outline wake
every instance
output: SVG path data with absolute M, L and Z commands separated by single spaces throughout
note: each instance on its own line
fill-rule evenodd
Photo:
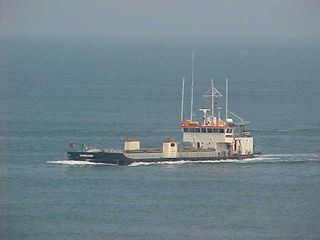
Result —
M 241 164 L 264 163 L 281 163 L 316 162 L 320 162 L 320 154 L 266 154 L 264 155 L 260 155 L 254 158 L 242 159 L 213 160 L 206 160 L 192 161 L 188 160 L 174 161 L 148 162 L 135 162 L 129 165 L 131 167 L 143 166 L 156 165 L 170 165 L 193 164 L 219 164 L 228 163 Z M 55 161 L 46 161 L 50 164 L 71 165 L 103 165 L 116 166 L 118 165 L 103 163 L 97 163 L 85 161 L 65 160 L 59 160 Z
M 254 158 L 242 159 L 238 159 L 216 160 L 204 160 L 194 161 L 184 160 L 178 161 L 148 162 L 136 162 L 129 165 L 129 166 L 134 167 L 138 166 L 161 165 L 170 165 L 193 164 L 214 164 L 231 163 L 240 164 L 263 163 L 269 163 L 300 162 L 320 162 L 320 154 L 267 154 L 265 155 L 260 155 Z
M 70 165 L 114 165 L 112 164 L 102 163 L 98 163 L 86 161 L 67 160 L 58 160 L 56 161 L 47 161 L 47 163 L 52 164 Z

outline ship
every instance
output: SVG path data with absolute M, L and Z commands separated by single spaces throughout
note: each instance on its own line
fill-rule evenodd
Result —
M 185 161 L 218 161 L 230 159 L 246 159 L 255 157 L 253 139 L 247 127 L 248 122 L 228 109 L 228 78 L 226 78 L 224 119 L 221 118 L 221 108 L 218 103 L 218 99 L 224 96 L 215 88 L 213 79 L 211 79 L 211 88 L 202 96 L 211 99 L 211 104 L 210 108 L 201 108 L 202 116 L 200 120 L 194 120 L 193 107 L 193 99 L 194 79 L 193 75 L 194 55 L 193 53 L 192 62 L 190 116 L 185 118 L 184 115 L 184 104 L 185 78 L 182 79 L 181 110 L 180 119 L 180 126 L 182 134 L 182 141 L 178 142 L 171 139 L 167 139 L 162 142 L 162 148 L 140 148 L 140 139 L 134 138 L 128 138 L 124 140 L 123 149 L 116 150 L 112 149 L 104 149 L 93 147 L 89 147 L 82 144 L 80 148 L 76 148 L 74 143 L 69 144 L 70 149 L 67 154 L 69 160 L 80 161 L 118 165 L 128 165 L 141 162 L 148 163 L 153 163 Z

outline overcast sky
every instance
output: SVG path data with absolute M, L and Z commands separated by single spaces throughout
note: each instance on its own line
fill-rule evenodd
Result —
M 143 38 L 154 37 L 195 37 L 218 38 L 234 37 L 249 38 L 255 37 L 282 38 L 320 38 L 320 0 L 277 0 L 244 0 L 230 1 L 200 0 L 196 1 L 182 0 L 99 0 L 0 0 L 0 33 L 4 33 L 48 35 L 80 35 L 84 36 L 99 35 Z

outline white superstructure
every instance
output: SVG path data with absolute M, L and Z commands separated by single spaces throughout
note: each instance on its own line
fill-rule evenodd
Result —
M 245 127 L 246 123 L 242 118 L 228 110 L 228 79 L 226 79 L 226 97 L 225 102 L 226 104 L 225 119 L 221 119 L 220 112 L 221 108 L 217 107 L 217 99 L 223 95 L 214 87 L 213 80 L 211 80 L 211 89 L 203 97 L 211 97 L 211 109 L 203 108 L 199 110 L 203 112 L 203 116 L 201 121 L 194 121 L 190 119 L 184 119 L 181 124 L 183 132 L 183 142 L 187 142 L 191 143 L 194 149 L 205 150 L 210 150 L 216 153 L 217 156 L 249 155 L 253 154 L 253 139 Z M 230 115 L 234 116 L 237 119 L 230 118 Z M 218 116 L 214 115 L 218 111 Z M 211 110 L 211 114 L 207 114 L 210 112 Z

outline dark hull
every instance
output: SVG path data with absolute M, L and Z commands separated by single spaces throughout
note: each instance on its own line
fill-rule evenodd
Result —
M 164 162 L 173 161 L 171 162 L 180 161 L 203 161 L 207 160 L 210 161 L 214 160 L 218 161 L 220 160 L 237 159 L 241 159 L 254 158 L 254 155 L 234 155 L 226 157 L 227 156 L 211 157 L 194 157 L 172 158 L 155 158 L 137 159 L 133 159 L 126 157 L 126 155 L 122 153 L 110 152 L 100 152 L 96 153 L 80 152 L 68 152 L 68 160 L 85 161 L 98 163 L 102 163 L 118 165 L 127 165 L 131 164 L 135 162 Z
M 68 152 L 68 160 L 85 161 L 100 163 L 103 163 L 119 165 L 128 165 L 132 163 L 131 159 L 127 158 L 123 153 L 118 153 L 100 152 L 96 153 L 80 152 Z

